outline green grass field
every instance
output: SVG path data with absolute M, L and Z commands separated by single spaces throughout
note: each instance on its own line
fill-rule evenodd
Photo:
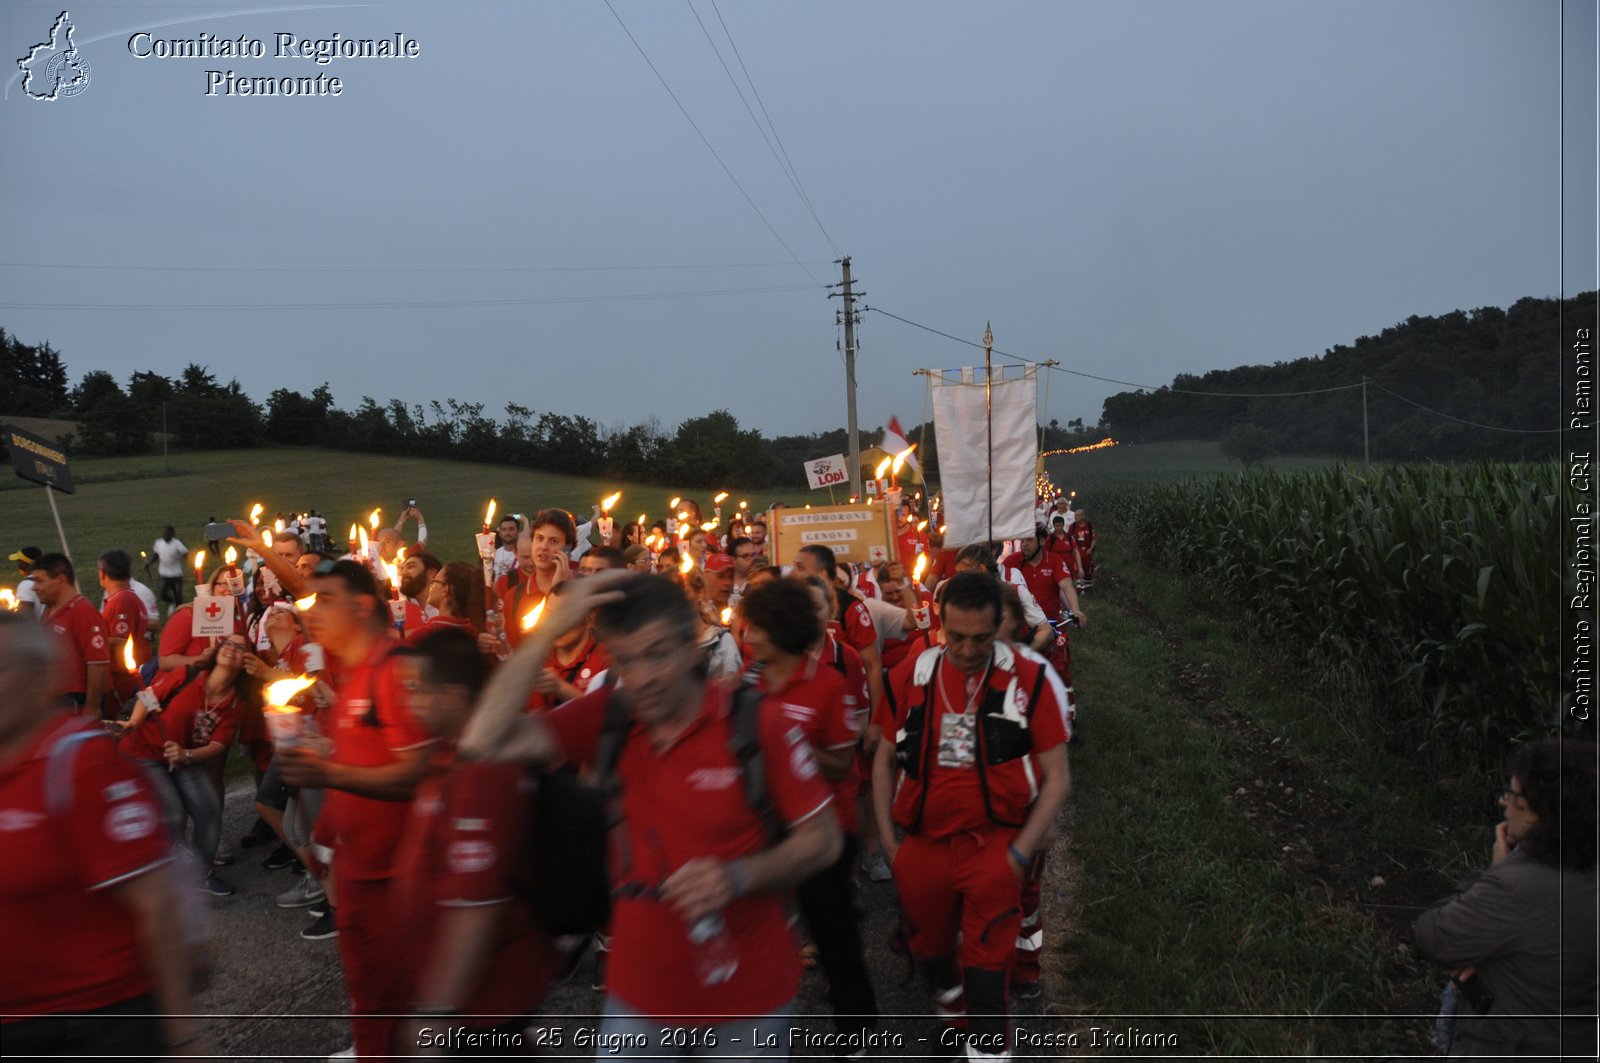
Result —
M 161 455 L 74 460 L 71 467 L 79 489 L 56 499 L 74 558 L 91 559 L 107 548 L 145 551 L 168 523 L 191 548 L 202 541 L 207 518 L 245 517 L 255 501 L 266 506 L 262 523 L 269 525 L 278 511 L 319 509 L 336 538 L 379 506 L 384 524 L 393 524 L 408 497 L 416 497 L 427 520 L 433 550 L 446 560 L 475 558 L 474 540 L 489 498 L 497 499 L 499 513 L 531 513 L 544 506 L 563 506 L 584 519 L 603 496 L 617 490 L 624 492 L 613 516 L 628 521 L 645 512 L 653 520 L 664 517 L 673 495 L 697 499 L 709 515 L 714 492 L 620 483 L 498 466 L 295 448 L 260 449 L 172 454 L 170 476 L 164 476 Z M 58 541 L 43 489 L 16 478 L 0 488 L 0 543 L 8 554 L 26 544 L 54 550 Z M 777 499 L 800 505 L 815 498 L 770 493 L 732 496 L 723 508 L 729 514 L 741 498 L 762 509 Z
M 1244 467 L 1222 454 L 1219 442 L 1198 440 L 1140 444 L 1120 444 L 1114 447 L 1072 455 L 1056 455 L 1046 459 L 1046 469 L 1059 488 L 1076 491 L 1087 509 L 1095 492 L 1159 481 L 1184 480 L 1195 477 L 1242 472 Z M 1282 470 L 1321 468 L 1339 463 L 1333 458 L 1289 456 L 1270 459 L 1263 465 Z

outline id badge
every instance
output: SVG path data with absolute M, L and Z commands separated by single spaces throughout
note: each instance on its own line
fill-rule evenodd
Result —
M 941 718 L 940 735 L 937 756 L 938 766 L 948 768 L 972 768 L 975 762 L 975 743 L 974 716 L 963 713 L 944 713 Z

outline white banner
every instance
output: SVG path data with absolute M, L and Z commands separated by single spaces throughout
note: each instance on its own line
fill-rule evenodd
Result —
M 1035 483 L 1038 447 L 1036 366 L 1027 366 L 1020 377 L 1002 378 L 1000 369 L 995 371 L 987 416 L 984 369 L 967 368 L 951 374 L 932 374 L 932 402 L 938 451 L 939 478 L 945 506 L 946 548 L 956 548 L 973 543 L 1030 536 L 1034 533 Z M 992 526 L 988 507 L 991 496 L 990 446 L 992 425 Z
M 841 453 L 833 456 L 811 460 L 804 463 L 811 489 L 817 489 L 832 486 L 848 486 L 850 478 L 847 460 Z

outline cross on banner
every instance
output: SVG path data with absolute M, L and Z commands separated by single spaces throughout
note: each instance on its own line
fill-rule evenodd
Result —
M 215 621 L 220 617 L 222 610 L 220 606 L 213 599 L 204 609 L 205 614 L 210 620 Z

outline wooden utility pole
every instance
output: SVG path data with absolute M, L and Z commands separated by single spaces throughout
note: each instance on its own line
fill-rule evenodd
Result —
M 993 339 L 991 327 L 987 321 L 984 337 L 986 382 L 985 383 L 986 421 L 988 513 L 988 542 L 992 544 L 994 540 L 993 506 L 994 502 L 993 489 L 992 403 L 992 349 Z
M 1370 465 L 1370 441 L 1368 411 L 1367 379 L 1364 375 L 1362 382 L 1363 422 L 1364 452 L 1364 463 Z

